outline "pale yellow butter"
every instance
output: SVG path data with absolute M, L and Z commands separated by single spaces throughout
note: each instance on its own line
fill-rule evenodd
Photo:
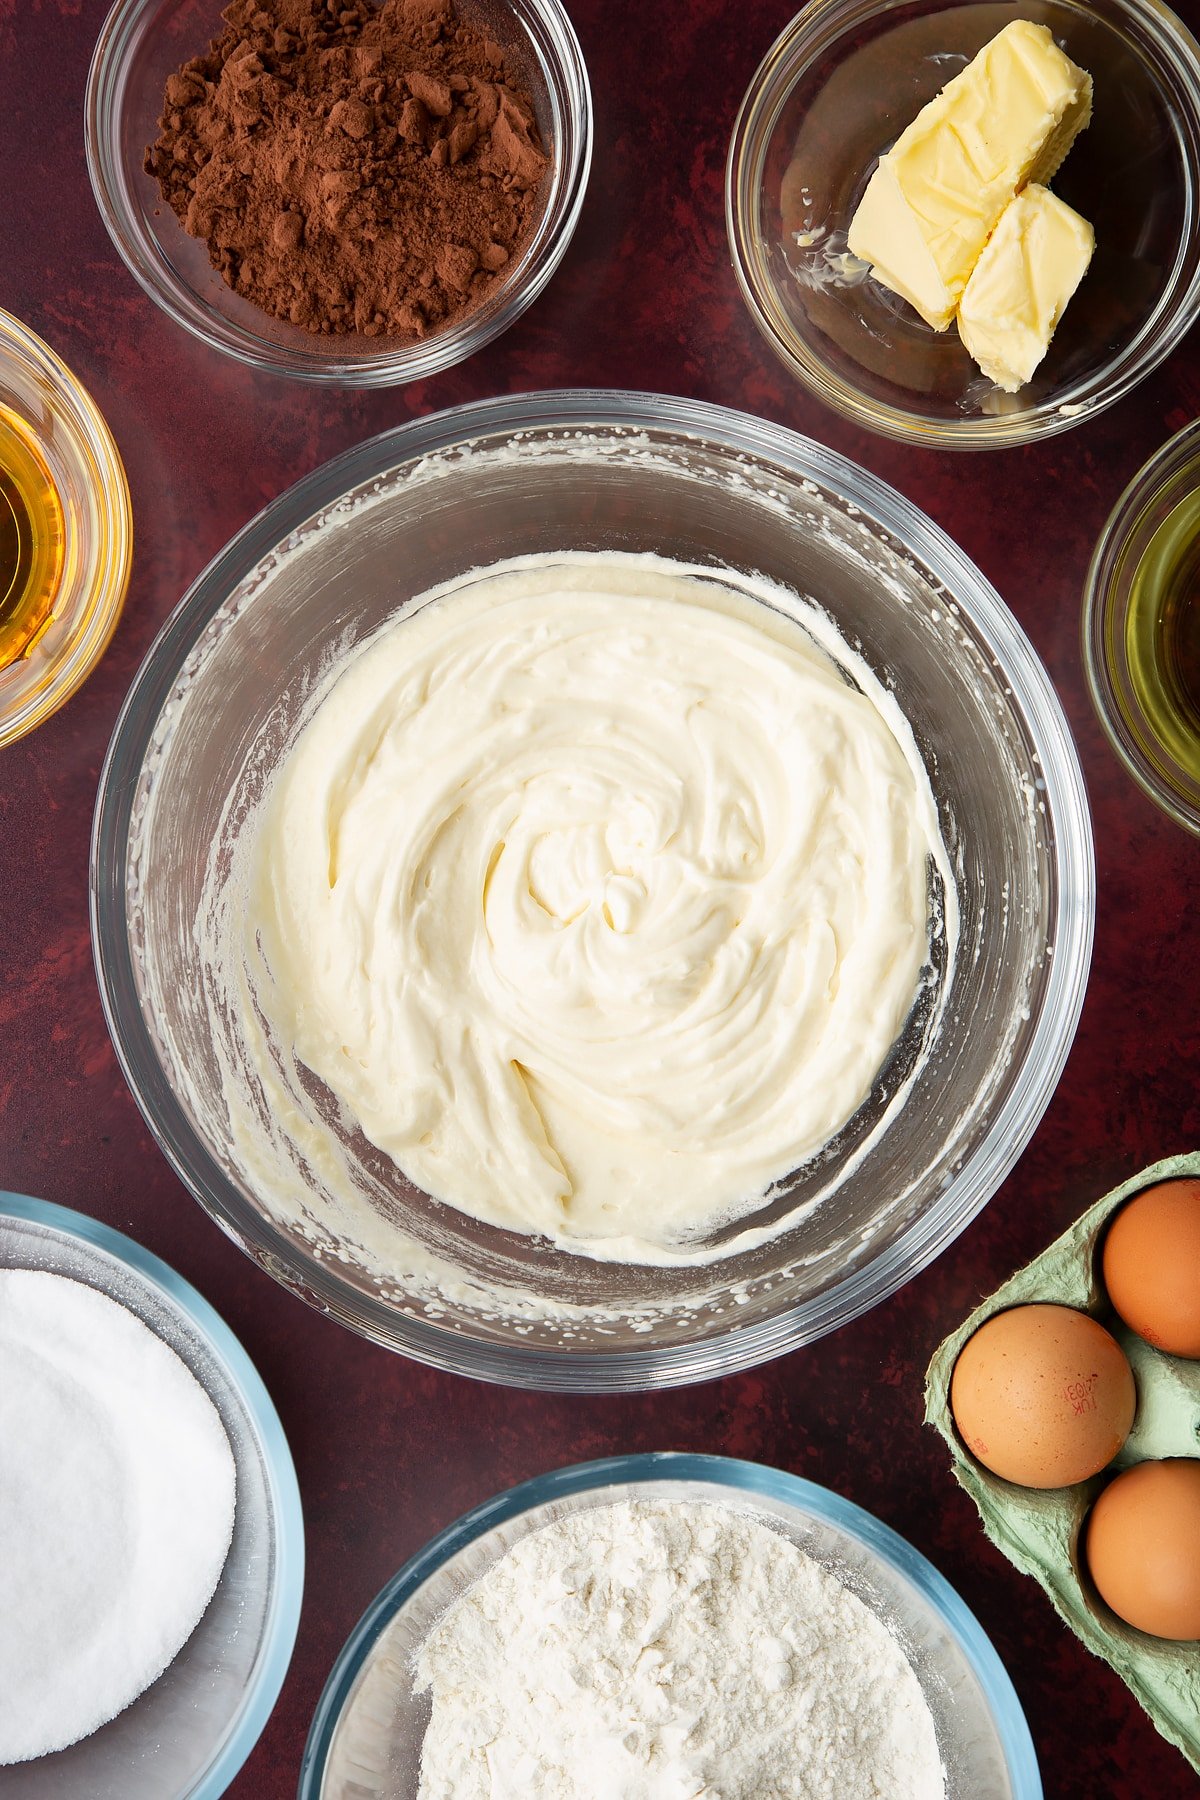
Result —
M 1091 114 L 1092 79 L 1062 52 L 1045 26 L 1014 19 L 924 107 L 878 164 L 848 230 L 850 252 L 872 264 L 875 277 L 909 302 L 938 331 L 949 327 L 959 298 L 998 219 L 1017 191 L 1030 181 L 1048 182 Z
M 1096 242 L 1091 224 L 1042 185 L 1031 184 L 1010 202 L 974 268 L 960 301 L 958 320 L 962 342 L 983 373 L 1005 391 L 1015 392 L 1028 382 L 1044 356 L 1057 323 L 1088 268 Z

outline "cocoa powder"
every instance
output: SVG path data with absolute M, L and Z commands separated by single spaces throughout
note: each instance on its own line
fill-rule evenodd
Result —
M 478 306 L 498 282 L 532 225 L 547 161 L 519 71 L 488 33 L 457 17 L 450 0 L 387 0 L 378 9 L 366 0 L 232 0 L 221 35 L 168 79 L 159 136 L 146 153 L 144 166 L 190 234 L 205 241 L 212 263 L 232 288 L 268 313 L 313 332 L 423 337 Z

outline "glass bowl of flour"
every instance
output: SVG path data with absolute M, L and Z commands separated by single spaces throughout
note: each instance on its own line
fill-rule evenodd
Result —
M 100 784 L 92 875 L 96 961 L 112 1038 L 144 1115 L 183 1181 L 228 1234 L 291 1290 L 376 1341 L 445 1368 L 510 1383 L 597 1390 L 700 1380 L 777 1355 L 858 1315 L 930 1261 L 978 1212 L 1021 1152 L 1050 1098 L 1077 1023 L 1090 953 L 1095 880 L 1086 800 L 1074 747 L 1046 674 L 1001 599 L 955 546 L 903 498 L 826 448 L 741 414 L 665 397 L 570 391 L 490 401 L 405 425 L 335 460 L 266 509 L 206 570 L 162 632 L 128 695 Z
M 660 1454 L 623 1457 L 562 1469 L 511 1489 L 457 1521 L 415 1556 L 373 1601 L 339 1656 L 313 1719 L 301 1774 L 300 1800 L 420 1800 L 508 1791 L 664 1796 L 714 1791 L 734 1800 L 771 1793 L 885 1793 L 897 1800 L 1040 1800 L 1042 1790 L 1028 1727 L 1009 1679 L 984 1632 L 956 1593 L 922 1556 L 878 1519 L 819 1485 L 758 1465 L 719 1457 Z
M 0 1192 L 0 1278 L 54 1280 L 89 1301 L 85 1351 L 106 1381 L 93 1392 L 55 1367 L 50 1392 L 75 1421 L 52 1446 L 59 1467 L 45 1511 L 46 1529 L 59 1531 L 57 1555 L 69 1557 L 80 1506 L 70 1483 L 81 1465 L 96 1484 L 88 1490 L 89 1568 L 64 1576 L 63 1597 L 40 1592 L 29 1601 L 34 1616 L 3 1621 L 18 1636 L 17 1653 L 48 1655 L 54 1617 L 68 1616 L 72 1634 L 51 1670 L 70 1669 L 68 1712 L 88 1733 L 52 1753 L 35 1754 L 28 1740 L 0 1772 L 4 1800 L 215 1800 L 227 1790 L 258 1740 L 280 1692 L 294 1646 L 303 1587 L 304 1541 L 299 1492 L 288 1446 L 272 1402 L 240 1344 L 204 1299 L 165 1264 L 126 1237 L 79 1213 L 26 1196 Z M 123 1332 L 140 1336 L 142 1326 L 177 1359 L 175 1378 L 211 1401 L 232 1453 L 234 1484 L 233 1531 L 214 1590 L 180 1648 L 174 1621 L 192 1571 L 164 1560 L 158 1544 L 172 1548 L 175 1521 L 161 1522 L 154 1509 L 187 1443 L 157 1422 L 157 1439 L 136 1445 L 136 1463 L 115 1431 L 89 1461 L 89 1441 L 100 1419 L 116 1426 L 133 1404 L 123 1389 L 133 1368 L 139 1397 L 175 1407 L 174 1419 L 187 1418 L 188 1393 L 164 1386 L 160 1358 L 108 1335 L 112 1328 L 95 1303 L 124 1320 Z M 3 1486 L 6 1519 L 20 1518 L 23 1495 L 37 1493 L 44 1466 L 14 1463 Z M 138 1612 L 122 1633 L 113 1586 L 120 1570 L 138 1596 Z M 29 1369 L 20 1356 L 19 1296 L 5 1292 L 7 1338 L 17 1331 L 17 1352 L 5 1367 Z M 18 1541 L 5 1547 L 29 1569 L 46 1561 L 46 1544 Z M 17 1405 L 16 1442 L 23 1460 L 37 1457 L 32 1435 L 22 1430 L 19 1392 L 5 1392 Z M 141 1527 L 130 1545 L 110 1530 L 112 1510 Z M 43 1732 L 63 1724 L 62 1696 L 40 1724 Z M 111 1470 L 111 1488 L 95 1478 L 97 1469 Z M 158 1578 L 153 1592 L 144 1591 L 147 1568 Z M 141 1667 L 162 1672 L 145 1687 Z

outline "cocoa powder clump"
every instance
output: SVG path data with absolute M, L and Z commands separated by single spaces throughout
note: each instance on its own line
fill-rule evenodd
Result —
M 532 227 L 547 161 L 520 72 L 488 33 L 457 16 L 450 0 L 241 0 L 232 0 L 219 38 L 167 79 L 158 139 L 146 152 L 144 165 L 189 233 L 205 242 L 212 264 L 231 287 L 269 314 L 314 332 L 424 337 L 483 303 Z

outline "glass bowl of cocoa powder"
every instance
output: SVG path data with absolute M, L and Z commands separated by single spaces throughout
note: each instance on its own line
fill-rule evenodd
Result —
M 90 71 L 85 113 L 89 173 L 101 215 L 130 272 L 167 314 L 204 343 L 267 372 L 329 384 L 375 388 L 427 378 L 472 354 L 504 331 L 542 291 L 565 252 L 581 208 L 592 154 L 592 100 L 580 46 L 558 0 L 354 0 L 332 10 L 321 0 L 233 0 L 222 12 L 216 0 L 117 0 L 101 32 Z

